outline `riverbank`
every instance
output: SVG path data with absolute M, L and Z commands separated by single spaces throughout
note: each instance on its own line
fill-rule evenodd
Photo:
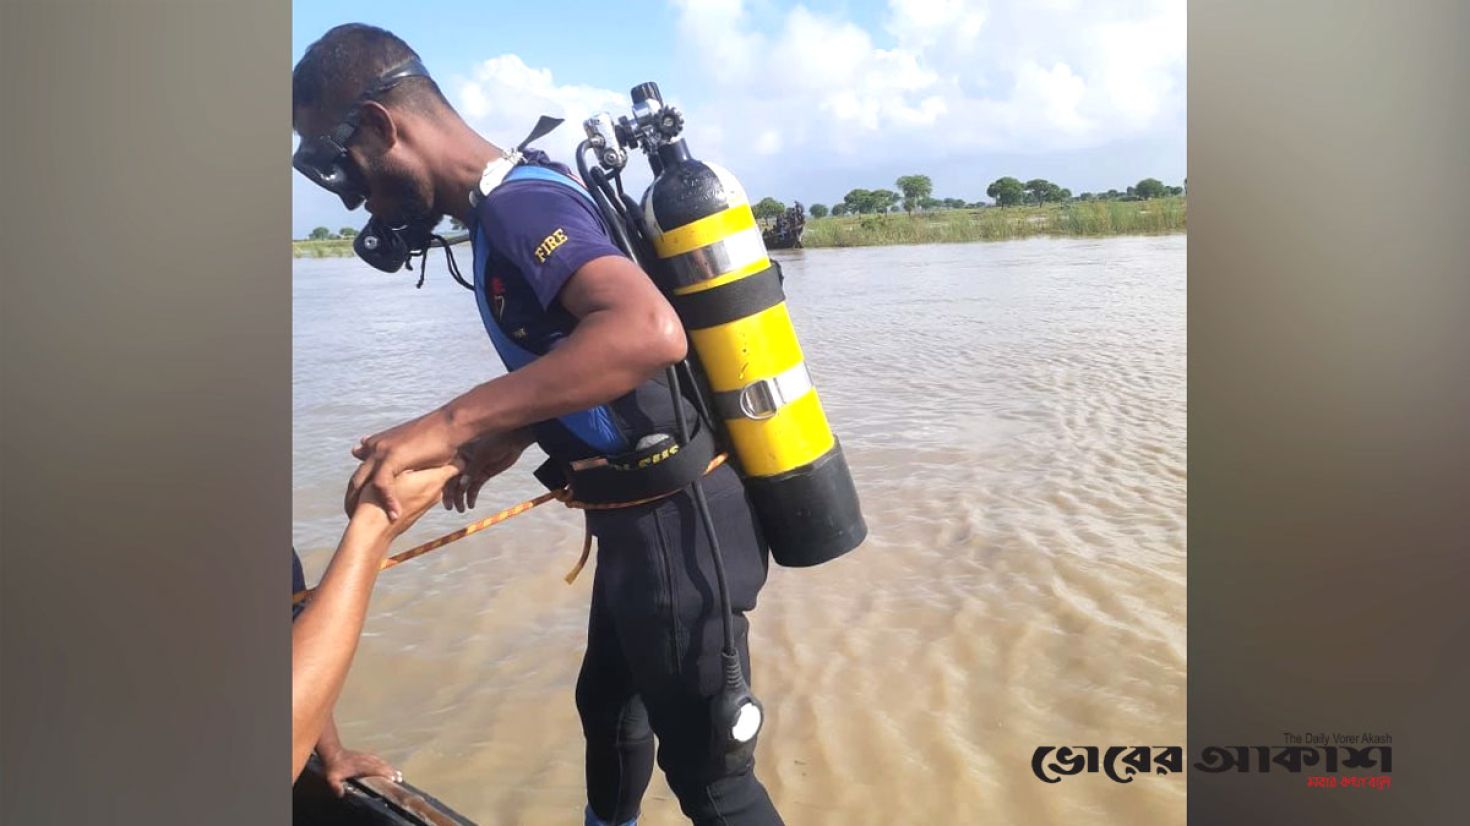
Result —
M 806 248 L 876 246 L 1006 240 L 1040 236 L 1083 237 L 1165 234 L 1186 231 L 1186 198 L 1170 197 L 1141 201 L 1095 201 L 1001 208 L 951 209 L 912 214 L 849 215 L 807 219 L 802 243 Z M 353 256 L 352 239 L 292 241 L 293 258 L 332 258 Z
M 292 245 L 293 258 L 328 258 L 349 257 L 353 255 L 353 238 L 342 239 L 324 240 L 293 240 Z
M 951 209 L 913 214 L 848 215 L 807 220 L 802 242 L 806 248 L 898 245 L 1006 240 L 1038 236 L 1089 237 L 1178 233 L 1186 230 L 1186 199 L 1181 196 L 1140 201 L 1094 201 L 1005 208 Z

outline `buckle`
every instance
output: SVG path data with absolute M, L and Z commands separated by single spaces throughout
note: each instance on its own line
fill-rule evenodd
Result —
M 784 407 L 796 401 L 814 389 L 813 383 L 804 361 L 778 374 L 751 383 L 737 390 L 714 393 L 714 406 L 721 418 L 727 420 L 744 418 L 758 421 L 771 418 Z

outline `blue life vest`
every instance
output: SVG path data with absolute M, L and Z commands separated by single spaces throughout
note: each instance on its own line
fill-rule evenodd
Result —
M 545 353 L 535 353 L 514 342 L 490 311 L 487 270 L 490 247 L 480 221 L 474 220 L 471 238 L 474 257 L 474 280 L 476 300 L 483 323 L 494 347 L 509 372 L 520 369 Z M 608 405 L 600 405 L 589 409 L 561 416 L 556 420 L 579 440 L 604 455 L 626 452 L 632 446 L 615 422 Z M 577 192 L 597 209 L 596 204 L 589 192 L 568 177 L 548 168 L 534 165 L 521 165 L 510 170 L 501 185 L 520 180 L 541 180 L 563 185 Z

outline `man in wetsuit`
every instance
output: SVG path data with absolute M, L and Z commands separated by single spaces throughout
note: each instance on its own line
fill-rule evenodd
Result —
M 423 416 L 363 440 L 353 454 L 363 462 L 347 487 L 348 510 L 365 489 L 373 490 L 397 516 L 391 481 L 400 472 L 443 464 L 459 454 L 468 470 L 445 488 L 444 505 L 472 506 L 481 484 L 512 465 L 533 440 L 549 455 L 552 469 L 566 474 L 665 440 L 675 431 L 675 403 L 660 375 L 686 355 L 687 338 L 674 311 L 646 274 L 614 244 L 601 215 L 567 169 L 533 149 L 502 150 L 475 133 L 452 109 L 404 41 L 381 29 L 355 24 L 333 28 L 307 50 L 293 73 L 293 125 L 303 140 L 296 167 L 354 208 L 363 202 L 379 224 L 424 232 L 448 214 L 472 229 L 478 302 L 487 331 L 510 372 L 473 388 Z M 730 759 L 717 750 L 710 706 L 721 685 L 722 612 L 710 549 L 687 484 L 649 504 L 587 512 L 588 529 L 598 544 L 586 653 L 575 689 L 586 742 L 587 824 L 625 824 L 635 820 L 656 757 L 687 816 L 696 824 L 780 824 L 780 817 L 754 773 L 753 758 Z M 739 660 L 749 679 L 746 612 L 752 610 L 767 573 L 768 551 L 738 475 L 725 465 L 705 476 L 704 485 L 726 565 Z

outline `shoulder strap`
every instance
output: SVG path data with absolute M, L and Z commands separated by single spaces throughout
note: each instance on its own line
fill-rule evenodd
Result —
M 566 175 L 549 168 L 531 164 L 523 164 L 514 168 L 506 175 L 505 183 L 522 180 L 538 180 L 560 184 L 575 190 L 596 209 L 596 204 L 591 195 L 584 187 Z
M 479 220 L 475 220 L 471 229 L 474 255 L 474 291 L 482 322 L 498 355 L 509 371 L 519 369 L 540 356 L 522 347 L 511 339 L 491 310 L 487 279 L 487 271 L 490 245 Z M 629 442 L 618 426 L 608 405 L 599 405 L 590 409 L 558 417 L 557 421 L 579 440 L 604 454 L 621 453 L 629 448 Z M 590 195 L 570 179 L 552 170 L 534 166 L 521 166 L 512 171 L 511 176 L 522 170 L 535 171 L 522 176 L 547 180 L 556 179 L 580 191 L 590 199 Z

